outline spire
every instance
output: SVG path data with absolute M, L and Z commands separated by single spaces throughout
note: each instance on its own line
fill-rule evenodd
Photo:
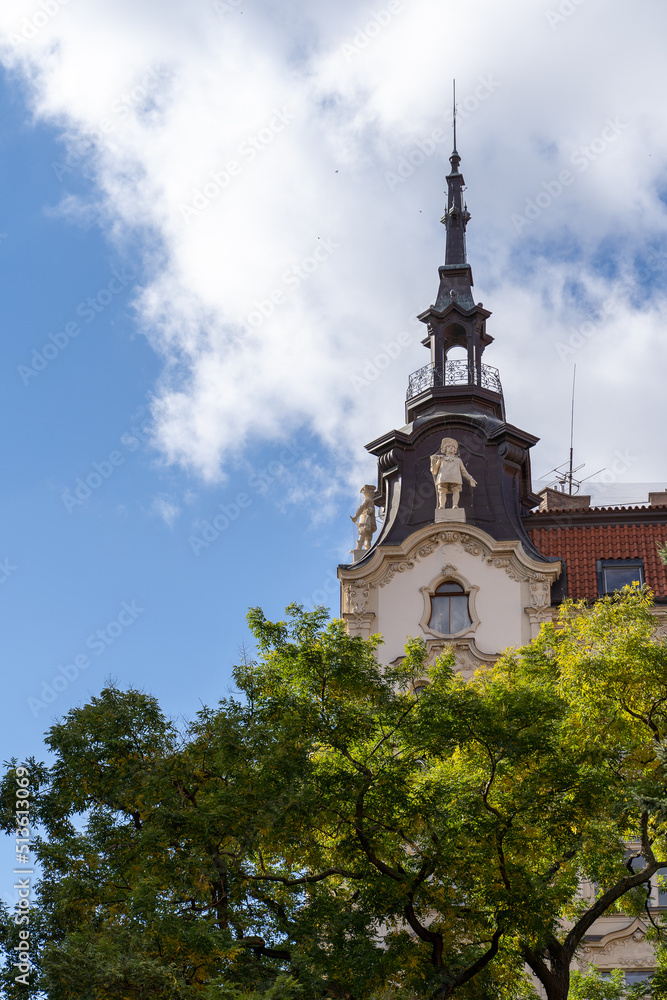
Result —
M 456 146 L 456 103 L 454 90 L 454 147 L 450 158 L 451 170 L 447 176 L 448 200 L 442 220 L 447 230 L 445 263 L 438 268 L 440 281 L 436 302 L 417 317 L 427 325 L 428 335 L 421 343 L 431 351 L 431 363 L 411 375 L 406 407 L 406 419 L 409 423 L 417 413 L 436 402 L 449 405 L 452 392 L 461 394 L 462 386 L 473 387 L 474 393 L 483 392 L 475 404 L 488 408 L 490 399 L 500 418 L 504 419 L 502 389 L 497 371 L 482 363 L 483 351 L 494 340 L 486 331 L 486 321 L 491 314 L 481 303 L 474 300 L 472 270 L 466 256 L 465 231 L 470 215 L 463 200 L 464 179 L 459 169 L 460 159 Z M 451 359 L 447 356 L 453 348 L 464 348 L 467 358 Z
M 451 170 L 447 177 L 448 193 L 447 206 L 441 220 L 445 225 L 447 230 L 445 264 L 451 266 L 463 266 L 467 263 L 465 239 L 465 230 L 470 217 L 467 206 L 463 201 L 462 194 L 465 184 L 463 176 L 459 171 L 460 157 L 456 148 L 456 112 L 455 81 L 453 81 L 453 131 L 454 147 L 450 158 Z

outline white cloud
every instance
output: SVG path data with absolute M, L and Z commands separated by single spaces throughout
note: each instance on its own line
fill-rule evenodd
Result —
M 153 513 L 162 518 L 171 529 L 181 510 L 180 506 L 173 499 L 164 494 L 161 494 L 154 499 L 151 509 Z
M 250 439 L 282 439 L 313 432 L 334 451 L 346 478 L 366 479 L 373 464 L 360 453 L 363 443 L 402 421 L 402 400 L 408 373 L 428 360 L 408 319 L 434 300 L 444 235 L 438 228 L 450 142 L 425 142 L 447 120 L 452 76 L 456 75 L 461 110 L 459 139 L 471 213 L 469 251 L 479 296 L 494 313 L 489 326 L 496 340 L 485 359 L 501 369 L 510 420 L 542 435 L 545 468 L 566 456 L 570 364 L 556 351 L 621 285 L 622 299 L 598 332 L 576 351 L 581 391 L 578 441 L 591 469 L 601 466 L 617 441 L 639 443 L 642 458 L 632 478 L 659 478 L 667 460 L 660 416 L 665 376 L 665 327 L 664 268 L 651 270 L 652 290 L 639 293 L 632 265 L 648 241 L 658 247 L 665 236 L 664 38 L 667 10 L 655 0 L 633 10 L 631 31 L 622 0 L 586 0 L 561 17 L 556 0 L 469 0 L 465 7 L 428 0 L 402 0 L 390 18 L 376 14 L 388 5 L 239 3 L 218 14 L 212 3 L 177 0 L 43 0 L 53 15 L 32 34 L 41 5 L 5 0 L 0 11 L 4 62 L 28 80 L 35 117 L 59 126 L 71 152 L 70 165 L 92 177 L 94 198 L 84 206 L 70 198 L 64 173 L 62 209 L 89 218 L 92 210 L 113 241 L 148 235 L 143 288 L 137 302 L 140 325 L 166 364 L 154 397 L 155 441 L 166 457 L 214 480 Z M 412 343 L 360 392 L 353 379 L 399 332 L 412 329 Z M 573 179 L 556 191 L 564 169 Z M 93 139 L 92 153 L 80 141 L 85 135 Z

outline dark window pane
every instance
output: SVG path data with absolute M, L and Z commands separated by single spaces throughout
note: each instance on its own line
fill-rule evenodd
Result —
M 651 977 L 652 973 L 651 971 L 638 970 L 636 971 L 625 971 L 625 981 L 627 986 L 640 982 L 645 982 Z
M 641 585 L 643 582 L 643 574 L 640 565 L 630 566 L 606 566 L 603 568 L 604 578 L 604 590 L 609 593 L 636 582 Z
M 448 581 L 440 585 L 435 592 L 437 595 L 446 594 L 463 594 L 464 592 L 462 586 L 452 581 Z
M 443 634 L 447 634 L 450 632 L 449 623 L 449 598 L 445 597 L 432 597 L 432 612 L 429 624 L 431 628 Z
M 456 633 L 468 627 L 471 623 L 470 616 L 468 610 L 468 598 L 464 595 L 459 596 L 454 596 L 450 598 L 450 614 L 451 632 Z

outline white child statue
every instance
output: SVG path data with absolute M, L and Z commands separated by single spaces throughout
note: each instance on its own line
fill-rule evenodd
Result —
M 375 532 L 377 527 L 375 515 L 375 506 L 374 501 L 375 491 L 375 487 L 371 485 L 364 485 L 360 491 L 364 498 L 355 515 L 351 516 L 352 521 L 358 525 L 358 536 L 357 549 L 362 549 L 367 550 L 371 547 L 373 533 Z
M 458 455 L 458 444 L 456 440 L 449 438 L 443 438 L 439 452 L 431 457 L 431 472 L 433 476 L 437 494 L 437 509 L 445 509 L 447 496 L 452 493 L 452 509 L 458 509 L 463 476 L 473 489 L 478 483 L 470 476 Z

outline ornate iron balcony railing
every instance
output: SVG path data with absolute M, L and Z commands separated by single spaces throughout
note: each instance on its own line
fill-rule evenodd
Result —
M 415 372 L 410 376 L 406 399 L 410 400 L 428 388 L 455 385 L 478 385 L 488 390 L 502 394 L 502 386 L 500 381 L 498 369 L 482 364 L 479 369 L 464 360 L 447 361 L 444 365 L 428 364 Z

